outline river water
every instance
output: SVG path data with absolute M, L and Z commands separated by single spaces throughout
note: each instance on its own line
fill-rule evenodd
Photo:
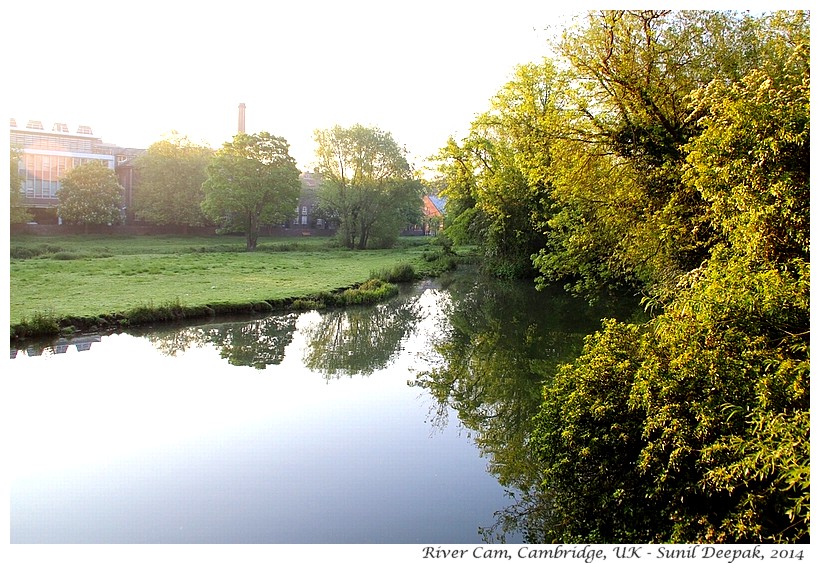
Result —
M 11 543 L 433 543 L 522 542 L 522 533 L 509 517 L 537 480 L 537 468 L 526 452 L 527 423 L 538 407 L 542 384 L 558 363 L 577 356 L 584 335 L 597 329 L 603 313 L 558 291 L 536 292 L 527 284 L 492 281 L 462 274 L 409 285 L 391 302 L 368 307 L 274 315 L 266 317 L 35 342 L 11 348 L 10 409 L 10 529 Z

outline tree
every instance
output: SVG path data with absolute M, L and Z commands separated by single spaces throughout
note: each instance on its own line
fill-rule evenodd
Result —
M 686 180 L 704 195 L 716 230 L 735 251 L 762 261 L 782 262 L 796 258 L 809 260 L 810 141 L 809 115 L 810 95 L 809 29 L 806 14 L 797 13 L 792 15 L 776 14 L 771 20 L 769 49 L 771 61 L 729 85 L 716 80 L 693 96 L 702 117 L 699 124 L 703 131 L 688 147 Z
M 31 216 L 26 210 L 23 197 L 21 190 L 22 179 L 19 173 L 19 168 L 20 152 L 14 148 L 10 148 L 10 155 L 9 175 L 10 181 L 10 223 L 15 224 L 24 223 L 30 220 Z
M 459 144 L 452 138 L 436 157 L 442 162 L 440 169 L 447 186 L 444 193 L 448 198 L 448 215 L 452 218 L 446 232 L 455 240 L 480 244 L 486 269 L 494 274 L 507 277 L 519 277 L 533 274 L 531 255 L 544 247 L 545 239 L 532 220 L 550 201 L 548 176 L 544 173 L 551 161 L 551 146 L 560 122 L 560 97 L 565 87 L 553 65 L 546 60 L 539 64 L 528 64 L 517 68 L 514 79 L 502 88 L 492 101 L 490 110 L 475 118 L 468 136 Z
M 761 23 L 750 16 L 722 12 L 680 11 L 593 11 L 568 28 L 555 49 L 566 63 L 571 78 L 561 143 L 555 144 L 549 174 L 556 206 L 538 217 L 550 239 L 535 261 L 545 280 L 568 280 L 576 291 L 590 295 L 614 286 L 674 286 L 677 276 L 699 266 L 716 240 L 703 194 L 681 179 L 685 166 L 683 146 L 698 133 L 702 109 L 694 104 L 690 94 L 712 81 L 733 82 L 762 61 Z
M 329 130 L 316 130 L 318 169 L 323 179 L 319 195 L 321 207 L 339 222 L 339 236 L 346 247 L 364 249 L 370 246 L 391 246 L 403 227 L 417 219 L 421 210 L 421 183 L 414 179 L 403 149 L 394 141 L 391 134 L 377 129 L 356 125 L 347 129 L 337 126 Z
M 67 172 L 61 180 L 61 186 L 58 192 L 58 213 L 64 222 L 71 224 L 90 225 L 107 225 L 120 223 L 123 192 L 115 172 L 102 163 L 92 162 L 74 168 Z
M 531 444 L 545 465 L 546 487 L 558 492 L 553 508 L 556 538 L 606 542 L 808 542 L 810 517 L 809 230 L 809 27 L 806 13 L 777 13 L 760 20 L 753 68 L 731 80 L 720 75 L 690 93 L 691 112 L 699 118 L 688 142 L 679 146 L 680 157 L 667 155 L 661 164 L 677 170 L 681 192 L 697 194 L 695 204 L 715 236 L 703 263 L 676 276 L 673 291 L 653 292 L 649 305 L 662 312 L 641 326 L 610 322 L 587 342 L 583 355 L 561 370 L 547 389 Z M 606 523 L 588 516 L 606 514 Z
M 135 216 L 139 219 L 160 225 L 200 226 L 207 220 L 200 206 L 204 198 L 202 186 L 207 177 L 206 168 L 214 152 L 210 148 L 197 145 L 184 136 L 174 136 L 152 144 L 145 153 L 136 160 L 138 179 L 134 197 Z
M 224 143 L 207 166 L 207 179 L 203 185 L 204 197 L 202 211 L 219 224 L 223 230 L 237 230 L 246 234 L 246 250 L 251 251 L 256 249 L 260 226 L 265 223 L 282 223 L 292 215 L 297 206 L 300 189 L 299 173 L 294 160 L 289 154 L 289 146 L 285 138 L 273 136 L 266 131 L 255 134 L 238 133 L 231 142 Z

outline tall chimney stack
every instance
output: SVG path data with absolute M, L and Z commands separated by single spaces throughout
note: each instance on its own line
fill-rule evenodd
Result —
M 238 126 L 238 133 L 245 133 L 245 103 L 239 103 Z

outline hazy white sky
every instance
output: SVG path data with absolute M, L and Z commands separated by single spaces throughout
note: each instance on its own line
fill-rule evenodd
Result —
M 567 19 L 560 7 L 579 9 L 580 5 L 531 0 L 474 1 L 418 0 L 405 2 L 301 0 L 261 2 L 233 1 L 183 1 L 115 3 L 108 1 L 76 0 L 69 2 L 45 1 L 13 1 L 5 39 L 11 59 L 5 74 L 14 82 L 4 88 L 10 114 L 20 124 L 38 118 L 48 130 L 54 122 L 66 122 L 73 131 L 79 125 L 89 125 L 102 140 L 123 146 L 145 148 L 173 129 L 214 148 L 229 140 L 237 131 L 239 102 L 246 103 L 246 132 L 266 131 L 287 138 L 299 166 L 305 171 L 314 164 L 314 130 L 359 123 L 391 132 L 398 143 L 406 146 L 415 165 L 444 145 L 449 135 L 463 136 L 475 115 L 487 109 L 490 98 L 510 79 L 515 66 L 546 56 L 547 28 Z

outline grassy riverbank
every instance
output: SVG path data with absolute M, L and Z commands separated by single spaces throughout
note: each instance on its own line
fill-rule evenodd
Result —
M 258 250 L 252 253 L 244 252 L 244 237 L 199 237 L 142 236 L 138 237 L 80 236 L 55 237 L 15 236 L 10 239 L 10 309 L 11 337 L 24 336 L 110 325 L 128 325 L 171 318 L 205 316 L 223 312 L 260 311 L 287 307 L 313 305 L 338 305 L 331 296 L 373 278 L 383 278 L 433 275 L 453 264 L 431 238 L 403 238 L 394 249 L 362 251 L 351 251 L 340 247 L 328 238 L 296 238 L 260 239 Z M 368 301 L 365 297 L 354 298 L 348 294 L 350 301 Z

